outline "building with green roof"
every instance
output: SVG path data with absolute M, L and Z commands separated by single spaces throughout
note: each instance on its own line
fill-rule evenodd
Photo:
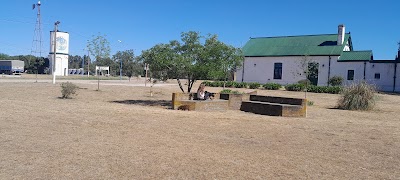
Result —
M 336 76 L 341 76 L 344 80 L 345 85 L 364 80 L 377 86 L 380 90 L 387 91 L 400 91 L 400 80 L 395 77 L 400 77 L 400 71 L 397 70 L 399 60 L 374 60 L 372 50 L 354 50 L 350 33 L 345 33 L 345 25 L 339 25 L 337 34 L 304 35 L 298 36 L 263 37 L 251 38 L 242 49 L 245 57 L 243 65 L 236 73 L 236 80 L 240 82 L 278 83 L 283 85 L 296 83 L 301 80 L 308 79 L 315 85 L 326 86 L 330 78 Z

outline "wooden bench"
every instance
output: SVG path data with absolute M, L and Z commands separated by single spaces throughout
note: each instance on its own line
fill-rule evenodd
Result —
M 263 115 L 277 116 L 292 117 L 306 117 L 307 103 L 307 99 L 290 98 L 280 97 L 266 96 L 250 95 L 249 101 L 244 101 L 242 102 L 240 110 L 247 112 L 250 112 Z
M 183 106 L 187 106 L 182 110 L 197 111 L 224 111 L 228 110 L 228 101 L 226 100 L 215 99 L 213 100 L 183 100 L 179 101 L 180 105 L 175 107 L 178 109 L 182 107 Z
M 219 93 L 214 93 L 215 99 L 211 100 L 193 100 L 193 98 L 198 94 L 194 93 L 173 93 L 172 96 L 172 109 L 182 109 L 184 106 L 183 110 L 196 111 L 225 111 L 229 109 L 228 104 L 229 106 L 229 102 L 230 101 L 226 100 L 219 99 Z

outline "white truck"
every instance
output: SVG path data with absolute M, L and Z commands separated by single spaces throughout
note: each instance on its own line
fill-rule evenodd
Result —
M 19 74 L 24 72 L 24 61 L 18 60 L 0 60 L 0 74 L 11 74 L 9 75 L 15 74 Z

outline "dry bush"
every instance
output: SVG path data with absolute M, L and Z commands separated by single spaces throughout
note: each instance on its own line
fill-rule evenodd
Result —
M 72 95 L 77 95 L 77 91 L 79 88 L 78 86 L 70 82 L 63 82 L 65 83 L 61 83 L 61 88 L 62 98 L 64 99 L 71 98 Z
M 338 102 L 338 108 L 348 110 L 372 110 L 375 105 L 375 98 L 376 88 L 372 85 L 368 84 L 365 82 L 361 82 L 357 84 L 353 84 L 349 86 L 344 88 L 341 93 L 341 96 Z

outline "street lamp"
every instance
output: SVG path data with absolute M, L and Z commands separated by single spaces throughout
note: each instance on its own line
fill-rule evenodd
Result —
M 53 76 L 53 84 L 55 84 L 56 80 L 56 74 L 55 76 L 56 66 L 56 44 L 57 32 L 58 24 L 60 24 L 59 20 L 58 22 L 57 20 L 54 25 L 55 26 L 54 29 L 54 34 L 53 41 L 54 45 L 53 49 L 54 47 L 53 52 L 53 64 L 52 68 Z

